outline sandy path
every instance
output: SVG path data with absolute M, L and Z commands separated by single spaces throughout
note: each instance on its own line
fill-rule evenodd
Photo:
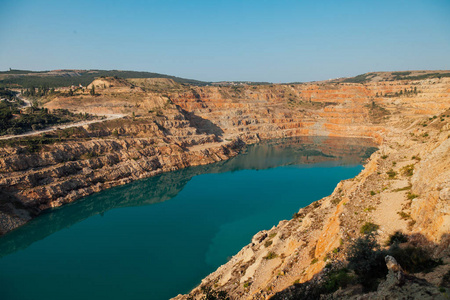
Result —
M 107 117 L 103 119 L 92 120 L 88 121 L 84 121 L 73 123 L 62 125 L 61 124 L 44 129 L 41 130 L 28 132 L 23 134 L 15 135 L 8 135 L 0 137 L 0 140 L 4 140 L 23 137 L 30 136 L 38 135 L 42 133 L 53 131 L 59 129 L 65 129 L 73 127 L 77 127 L 86 125 L 90 124 L 103 122 L 124 117 L 126 115 L 120 114 L 112 114 L 108 115 L 104 115 Z
M 73 127 L 77 127 L 86 125 L 91 124 L 103 122 L 115 119 L 122 118 L 127 115 L 123 114 L 104 114 L 98 116 L 104 116 L 107 118 L 79 122 L 66 124 L 61 124 L 46 128 L 41 130 L 33 131 L 17 135 L 10 135 L 0 136 L 0 140 L 6 140 L 10 139 L 37 135 L 59 129 L 65 129 Z M 31 107 L 32 103 L 28 100 L 22 97 L 20 93 L 16 97 L 26 104 L 20 108 L 22 109 L 26 108 Z
M 22 97 L 21 96 L 20 92 L 17 96 L 18 99 L 26 103 L 25 104 L 23 107 L 20 108 L 23 109 L 29 107 L 31 107 L 31 103 L 32 105 L 31 101 L 28 100 Z
M 398 212 L 404 211 L 403 207 L 408 201 L 406 197 L 407 191 L 393 191 L 389 192 L 381 193 L 381 203 L 373 213 L 374 219 L 379 221 L 380 229 L 380 235 L 382 240 L 385 240 L 391 234 L 397 231 L 407 232 L 407 220 L 402 219 Z M 407 180 L 398 180 L 394 186 L 394 188 L 399 188 L 407 186 L 409 184 Z

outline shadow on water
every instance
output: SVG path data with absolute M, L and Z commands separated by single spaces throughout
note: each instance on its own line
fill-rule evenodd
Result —
M 219 173 L 232 172 L 246 169 L 255 170 L 260 170 L 289 165 L 323 164 L 327 166 L 340 165 L 355 165 L 359 164 L 369 157 L 376 149 L 371 141 L 367 139 L 354 139 L 315 137 L 303 137 L 305 138 L 282 139 L 269 141 L 249 146 L 238 156 L 226 161 L 204 166 L 192 167 L 159 175 L 123 186 L 113 188 L 79 200 L 73 203 L 60 208 L 47 211 L 24 226 L 3 236 L 0 240 L 0 258 L 7 255 L 26 248 L 35 242 L 63 229 L 71 226 L 94 215 L 101 215 L 110 210 L 117 208 L 149 205 L 169 200 L 177 196 L 194 176 L 209 173 Z

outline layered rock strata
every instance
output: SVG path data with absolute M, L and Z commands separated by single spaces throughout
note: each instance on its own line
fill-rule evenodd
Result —
M 74 107 L 96 113 L 135 113 L 136 117 L 112 121 L 102 125 L 92 125 L 76 130 L 73 137 L 65 142 L 45 145 L 32 151 L 20 144 L 3 147 L 0 157 L 1 234 L 21 225 L 47 208 L 58 206 L 103 189 L 178 168 L 224 160 L 237 154 L 244 143 L 254 143 L 264 139 L 301 136 L 371 137 L 380 147 L 357 177 L 340 183 L 331 195 L 299 211 L 292 220 L 282 222 L 271 230 L 258 233 L 248 245 L 227 263 L 205 279 L 200 286 L 209 286 L 227 291 L 234 299 L 265 299 L 292 284 L 309 280 L 323 268 L 327 261 L 341 259 L 349 243 L 358 236 L 361 225 L 369 221 L 380 224 L 379 237 L 381 241 L 396 230 L 402 230 L 426 245 L 437 245 L 433 248 L 442 258 L 448 254 L 449 210 L 449 162 L 450 78 L 435 78 L 416 81 L 400 80 L 360 84 L 344 83 L 324 83 L 254 86 L 194 87 L 165 82 L 156 84 L 143 80 L 123 82 L 117 87 L 98 86 L 99 96 L 78 95 L 74 97 L 50 99 L 45 105 L 50 108 Z M 200 287 L 191 292 L 192 297 L 200 297 Z
M 189 121 L 176 109 L 166 110 L 166 116 L 136 120 L 121 120 L 109 125 L 111 128 L 91 125 L 76 129 L 73 134 L 84 137 L 47 145 L 43 144 L 41 149 L 32 151 L 26 146 L 4 147 L 0 157 L 0 193 L 2 200 L 0 204 L 0 232 L 4 233 L 25 223 L 46 209 L 63 205 L 85 196 L 114 186 L 128 183 L 135 180 L 190 166 L 207 164 L 227 159 L 238 154 L 243 142 L 238 139 L 219 141 L 214 134 L 198 134 L 196 128 L 191 126 Z M 117 132 L 115 137 L 110 135 L 112 127 Z
M 246 246 L 227 263 L 203 280 L 200 286 L 193 290 L 189 296 L 196 298 L 202 295 L 201 287 L 206 286 L 225 291 L 234 299 L 266 299 L 296 283 L 309 281 L 324 268 L 327 263 L 343 260 L 349 244 L 361 235 L 360 228 L 368 221 L 379 225 L 378 238 L 383 245 L 389 235 L 399 230 L 410 236 L 411 242 L 425 247 L 436 256 L 449 262 L 450 228 L 450 218 L 448 193 L 450 174 L 450 120 L 449 99 L 442 100 L 446 94 L 430 93 L 429 99 L 421 96 L 417 102 L 413 99 L 398 98 L 390 103 L 391 99 L 384 99 L 383 106 L 389 113 L 389 117 L 371 128 L 382 125 L 383 130 L 377 131 L 380 149 L 372 155 L 364 170 L 355 178 L 340 182 L 332 194 L 302 209 L 290 220 L 281 221 L 275 228 L 255 234 L 250 244 Z M 185 296 L 179 296 L 175 298 L 184 300 Z M 435 101 L 436 94 L 442 99 Z M 433 111 L 437 106 L 441 112 Z M 423 112 L 434 114 L 429 116 Z M 441 90 L 448 91 L 448 87 Z M 432 87 L 426 90 L 433 91 Z

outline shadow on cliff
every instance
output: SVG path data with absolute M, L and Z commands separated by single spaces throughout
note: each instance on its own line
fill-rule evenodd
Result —
M 191 126 L 197 129 L 197 132 L 200 134 L 206 133 L 207 134 L 212 134 L 216 136 L 216 137 L 220 137 L 223 135 L 224 131 L 218 126 L 209 120 L 201 117 L 192 112 L 188 112 L 179 107 L 178 107 L 180 111 L 183 115 L 190 123 Z
M 356 165 L 361 163 L 373 149 L 371 149 L 368 140 L 335 138 L 302 137 L 303 138 L 273 140 L 246 147 L 241 154 L 229 160 L 204 166 L 191 167 L 141 180 L 122 186 L 117 187 L 95 194 L 59 208 L 47 211 L 23 226 L 11 232 L 0 238 L 0 257 L 2 257 L 28 247 L 32 244 L 56 232 L 80 222 L 92 216 L 101 215 L 114 208 L 143 206 L 162 202 L 176 197 L 193 177 L 202 174 L 232 172 L 246 169 L 259 170 L 289 165 L 303 165 L 307 167 L 313 164 L 323 164 L 327 166 Z
M 271 300 L 303 299 L 338 299 L 361 296 L 368 299 L 415 299 L 419 295 L 427 295 L 427 299 L 433 299 L 437 296 L 441 296 L 442 288 L 450 289 L 450 278 L 441 274 L 439 282 L 431 283 L 414 275 L 419 273 L 423 276 L 436 270 L 438 266 L 443 265 L 442 259 L 450 256 L 450 234 L 444 234 L 441 238 L 439 243 L 434 243 L 419 233 L 408 235 L 403 235 L 406 239 L 399 244 L 395 242 L 385 249 L 378 250 L 378 255 L 373 254 L 364 257 L 365 262 L 371 261 L 372 269 L 367 269 L 370 263 L 358 262 L 364 269 L 360 275 L 357 270 L 353 270 L 356 274 L 349 274 L 349 270 L 340 262 L 329 263 L 310 280 L 303 283 L 296 283 L 270 297 Z M 393 256 L 401 268 L 402 277 L 388 270 L 386 255 Z M 379 261 L 375 263 L 376 256 Z M 447 274 L 450 273 L 447 267 Z

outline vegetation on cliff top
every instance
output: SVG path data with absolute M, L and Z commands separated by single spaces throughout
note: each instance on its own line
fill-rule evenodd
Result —
M 450 77 L 450 72 L 444 71 L 438 71 L 434 72 L 426 71 L 404 71 L 402 72 L 374 72 L 361 74 L 356 76 L 347 78 L 340 80 L 341 82 L 348 83 L 365 83 L 369 82 L 373 79 L 377 78 L 377 80 L 384 81 L 409 80 L 420 80 L 438 78 L 438 79 L 446 77 Z
M 350 285 L 361 285 L 363 289 L 361 292 L 375 291 L 380 283 L 385 279 L 388 272 L 385 260 L 386 255 L 393 256 L 407 274 L 412 274 L 420 272 L 428 273 L 443 262 L 439 260 L 433 259 L 427 251 L 423 248 L 407 244 L 408 240 L 407 236 L 400 233 L 393 234 L 389 239 L 392 242 L 389 248 L 383 249 L 377 241 L 375 232 L 371 232 L 358 238 L 349 246 L 349 250 L 346 258 L 348 262 L 347 266 L 341 261 L 327 264 L 324 270 L 310 281 L 303 283 L 297 283 L 283 291 L 276 294 L 271 298 L 272 300 L 283 299 L 323 299 L 323 295 L 333 293 L 341 288 L 344 289 Z
M 137 78 L 168 78 L 180 83 L 201 86 L 209 84 L 210 83 L 196 80 L 188 79 L 156 73 L 132 71 L 106 70 L 67 70 L 53 71 L 33 72 L 17 70 L 10 70 L 12 71 L 0 72 L 0 87 L 16 87 L 29 88 L 38 86 L 61 87 L 74 85 L 78 86 L 80 84 L 87 87 L 94 79 L 102 76 L 106 77 Z
M 53 125 L 82 120 L 92 119 L 93 116 L 86 114 L 75 114 L 66 109 L 57 109 L 50 112 L 47 108 L 39 108 L 37 103 L 33 102 L 31 106 L 26 108 L 22 108 L 23 103 L 20 99 L 16 98 L 15 93 L 6 89 L 0 89 L 0 95 L 3 99 L 0 103 L 0 135 L 10 134 L 15 135 L 34 130 L 39 130 Z

